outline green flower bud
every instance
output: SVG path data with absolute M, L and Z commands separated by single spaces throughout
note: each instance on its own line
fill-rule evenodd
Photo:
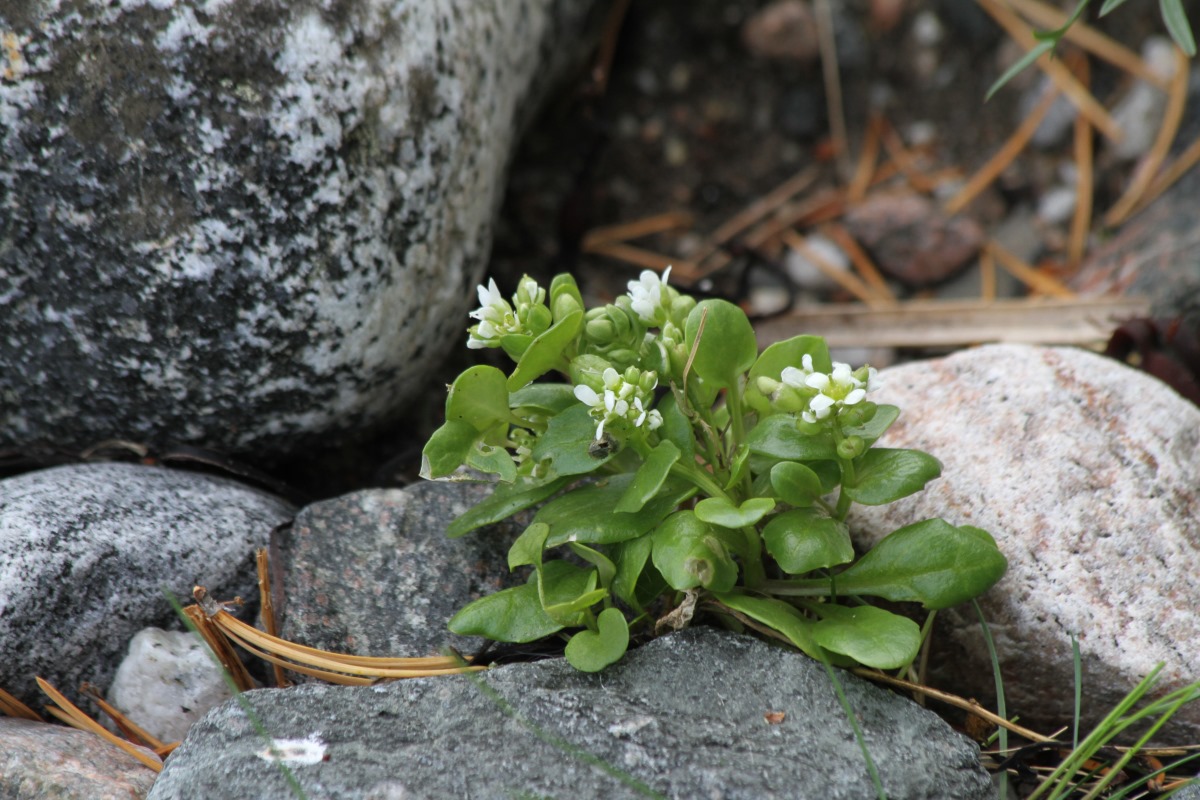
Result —
M 670 302 L 670 318 L 674 321 L 678 321 L 681 326 L 688 316 L 696 304 L 696 300 L 691 296 L 679 294 Z
M 801 418 L 797 418 L 797 429 L 802 435 L 811 436 L 819 434 L 825 430 L 825 426 L 820 422 L 810 422 Z
M 838 416 L 843 425 L 847 427 L 859 427 L 871 421 L 874 417 L 878 408 L 877 404 L 869 401 L 864 401 L 855 405 L 843 407 Z
M 619 368 L 637 363 L 637 353 L 627 348 L 619 348 L 609 351 L 607 354 L 615 367 Z
M 793 413 L 802 411 L 808 407 L 809 397 L 802 394 L 792 387 L 781 384 L 778 393 L 771 396 L 771 403 L 778 411 Z
M 837 448 L 838 457 L 849 460 L 856 458 L 864 452 L 865 448 L 865 443 L 860 437 L 854 436 L 850 436 L 838 443 Z
M 632 384 L 638 384 L 641 377 L 641 372 L 637 367 L 631 366 L 625 370 L 623 377 L 626 382 Z
M 584 331 L 586 337 L 589 341 L 599 345 L 605 345 L 610 343 L 615 339 L 616 333 L 615 327 L 609 319 L 605 318 L 600 318 L 591 320 L 586 323 Z
M 756 386 L 759 392 L 769 397 L 775 393 L 782 385 L 780 382 L 765 376 L 759 376 L 756 381 Z
M 603 375 L 604 371 L 612 366 L 609 361 L 599 356 L 591 354 L 584 354 L 576 357 L 571 361 L 568 371 L 573 385 L 586 385 L 598 392 L 602 392 L 604 388 Z
M 645 371 L 639 376 L 638 383 L 639 388 L 644 392 L 649 393 L 657 386 L 658 378 L 656 371 Z
M 535 336 L 539 335 L 549 328 L 553 321 L 551 312 L 545 305 L 535 305 L 528 307 L 526 314 L 526 319 L 523 321 L 528 331 Z

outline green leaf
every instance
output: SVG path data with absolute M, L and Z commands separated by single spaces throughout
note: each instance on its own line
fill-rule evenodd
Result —
M 459 375 L 449 389 L 445 407 L 445 420 L 458 420 L 471 425 L 476 431 L 484 432 L 498 423 L 510 420 L 509 397 L 504 373 L 494 367 L 483 365 L 478 365 L 469 368 Z
M 899 416 L 901 410 L 893 405 L 879 404 L 875 414 L 870 421 L 860 426 L 844 428 L 842 432 L 844 437 L 857 436 L 863 440 L 866 445 L 871 445 L 886 432 Z
M 692 362 L 692 369 L 700 378 L 716 387 L 726 388 L 737 384 L 738 380 L 754 363 L 758 354 L 754 330 L 745 314 L 738 306 L 721 299 L 703 300 L 690 312 L 685 324 L 685 341 L 689 354 L 695 346 L 695 356 Z M 696 346 L 697 335 L 702 318 L 704 322 L 704 329 Z
M 730 491 L 741 482 L 746 473 L 749 468 L 749 463 L 751 455 L 749 449 L 745 444 L 741 444 L 737 448 L 731 464 L 730 476 L 724 487 L 724 491 Z
M 570 540 L 593 544 L 611 544 L 640 536 L 653 528 L 682 502 L 696 493 L 695 487 L 681 479 L 668 478 L 657 495 L 636 512 L 630 513 L 613 511 L 618 503 L 635 479 L 635 474 L 626 473 L 574 489 L 542 507 L 534 517 L 535 521 L 544 522 L 551 527 L 551 535 L 546 546 L 551 547 L 563 544 Z
M 537 576 L 535 572 L 526 584 L 491 594 L 472 602 L 458 612 L 448 623 L 449 631 L 461 635 L 476 635 L 503 642 L 524 643 L 543 638 L 562 629 L 564 625 L 548 615 L 543 608 L 538 589 Z M 588 580 L 594 580 L 594 571 L 581 569 L 561 561 L 551 561 L 544 566 L 549 580 L 557 591 L 570 597 L 577 596 L 587 589 Z
M 994 82 L 985 95 L 985 102 L 990 99 L 994 94 L 1014 77 L 1032 64 L 1044 54 L 1054 49 L 1056 41 L 1041 41 L 1014 64 L 998 79 Z
M 941 463 L 932 456 L 919 450 L 874 448 L 863 454 L 856 462 L 856 478 L 853 486 L 845 486 L 844 490 L 851 500 L 867 505 L 884 505 L 922 490 L 926 484 L 941 474 Z
M 915 523 L 896 530 L 881 540 L 855 563 L 837 576 L 837 588 L 840 593 L 873 595 L 896 601 L 916 601 L 931 609 L 947 608 L 978 596 L 997 582 L 1004 574 L 1008 563 L 988 533 L 972 526 L 953 526 L 943 520 L 934 518 Z
M 479 435 L 478 431 L 468 423 L 457 420 L 448 420 L 432 434 L 423 449 L 420 476 L 426 479 L 435 479 L 453 474 L 459 467 L 465 463 Z
M 1194 57 L 1197 52 L 1194 37 L 1181 0 L 1160 0 L 1160 12 L 1164 22 L 1171 36 L 1188 57 Z
M 561 367 L 564 371 L 567 366 L 566 351 L 578 335 L 583 323 L 583 311 L 575 311 L 568 314 L 532 341 L 522 354 L 513 372 L 507 379 L 507 390 L 516 391 L 552 369 Z
M 613 594 L 632 608 L 641 609 L 637 591 L 638 583 L 651 553 L 652 544 L 650 536 L 642 536 L 616 545 L 617 551 L 616 572 L 611 588 Z
M 758 358 L 750 369 L 745 394 L 746 403 L 762 417 L 771 413 L 770 399 L 757 389 L 757 379 L 762 376 L 779 382 L 784 367 L 801 367 L 804 355 L 811 355 L 814 368 L 818 371 L 828 373 L 832 371 L 832 363 L 825 340 L 820 336 L 802 335 L 769 345 Z
M 549 534 L 549 527 L 543 523 L 533 523 L 526 527 L 522 533 L 513 543 L 508 551 L 507 560 L 510 571 L 526 565 L 540 564 L 545 542 Z
M 513 483 L 517 477 L 517 467 L 510 453 L 503 447 L 488 445 L 478 442 L 468 450 L 466 462 L 468 466 L 483 472 L 497 474 L 501 480 L 507 483 Z
M 747 434 L 746 443 L 753 454 L 769 456 L 779 460 L 801 461 L 820 460 L 832 460 L 836 458 L 836 448 L 831 435 L 826 432 L 814 435 L 801 434 L 797 426 L 797 417 L 792 414 L 775 414 L 761 421 Z
M 584 624 L 586 610 L 609 595 L 605 589 L 596 589 L 597 575 L 595 569 L 584 569 L 561 560 L 552 560 L 544 564 L 533 577 L 538 589 L 543 610 L 548 616 L 567 628 Z
M 793 575 L 800 575 L 818 569 L 823 569 L 851 562 L 855 555 L 847 526 L 815 509 L 801 508 L 779 514 L 765 526 L 762 536 L 766 549 L 784 571 Z
M 634 513 L 641 510 L 646 503 L 657 494 L 670 472 L 671 467 L 679 460 L 680 451 L 671 441 L 663 440 L 652 450 L 646 459 L 638 469 L 632 482 L 621 497 L 614 510 L 618 512 Z
M 532 383 L 514 392 L 509 397 L 509 406 L 513 409 L 527 409 L 551 417 L 578 403 L 577 399 L 574 395 L 572 385 L 560 383 Z
M 567 273 L 559 273 L 552 280 L 549 291 L 550 305 L 553 314 L 553 318 L 557 321 L 567 316 L 577 310 L 581 310 L 585 308 L 582 296 L 573 277 Z
M 576 633 L 567 644 L 564 655 L 569 663 L 577 669 L 584 672 L 597 672 L 620 659 L 627 650 L 629 639 L 628 625 L 622 612 L 616 608 L 607 608 L 597 616 L 597 631 L 586 630 Z
M 474 506 L 453 521 L 448 527 L 446 533 L 449 538 L 456 538 L 480 527 L 500 521 L 519 511 L 526 509 L 544 500 L 557 492 L 571 480 L 568 476 L 545 481 L 522 478 L 511 484 L 499 484 L 489 497 Z
M 1099 16 L 1103 17 L 1117 8 L 1125 4 L 1128 0 L 1105 0 L 1099 12 Z
M 792 461 L 782 461 L 772 467 L 770 473 L 771 486 L 778 498 L 791 505 L 798 507 L 809 507 L 824 493 L 820 476 L 808 466 Z
M 616 571 L 616 567 L 613 561 L 599 551 L 576 542 L 569 542 L 568 546 L 576 556 L 593 565 L 596 569 L 600 586 L 606 589 L 612 584 Z
M 701 521 L 728 528 L 739 528 L 755 524 L 775 507 L 775 501 L 771 498 L 749 498 L 739 506 L 735 506 L 727 499 L 720 496 L 699 501 L 695 508 L 695 516 Z
M 578 402 L 550 420 L 546 431 L 538 437 L 530 455 L 538 462 L 549 458 L 552 471 L 561 476 L 587 474 L 608 462 L 617 452 L 615 448 L 606 455 L 595 457 L 588 450 L 595 438 L 596 422 L 590 417 L 587 406 Z
M 729 591 L 737 580 L 738 568 L 730 556 L 719 529 L 702 521 L 689 509 L 670 515 L 652 535 L 652 555 L 653 563 L 671 587 L 680 591 L 702 586 L 715 591 Z
M 753 597 L 734 593 L 718 594 L 715 598 L 723 605 L 773 629 L 784 635 L 796 647 L 814 659 L 824 660 L 826 655 L 813 638 L 812 631 L 815 623 L 805 618 L 790 604 L 774 598 Z
M 917 655 L 921 642 L 921 628 L 912 620 L 872 606 L 847 607 L 834 604 L 809 604 L 810 608 L 821 618 L 812 628 L 813 641 L 827 650 L 848 656 L 864 666 L 887 670 L 901 668 L 911 663 Z
M 671 441 L 680 451 L 680 458 L 686 463 L 693 463 L 695 455 L 695 440 L 690 421 L 678 407 L 674 393 L 664 397 L 656 406 L 663 418 L 663 422 L 658 431 L 660 437 Z

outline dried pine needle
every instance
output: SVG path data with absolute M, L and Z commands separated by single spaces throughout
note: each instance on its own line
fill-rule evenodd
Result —
M 273 636 L 278 636 L 278 631 L 274 608 L 270 577 L 268 551 L 264 548 L 259 548 L 256 552 L 256 565 L 260 599 L 260 617 L 267 633 Z M 273 665 L 273 673 L 276 687 L 283 688 L 292 685 L 279 665 Z
M 0 688 L 0 714 L 17 718 L 21 718 L 36 721 L 42 721 L 42 718 L 34 711 L 14 696 Z
M 625 222 L 594 228 L 583 237 L 582 248 L 584 252 L 592 252 L 593 248 L 602 245 L 627 241 L 658 233 L 689 228 L 693 223 L 693 217 L 690 213 L 678 211 L 669 211 Z
M 1039 293 L 1053 297 L 1072 298 L 1076 296 L 1074 292 L 1055 278 L 1031 266 L 994 240 L 990 240 L 986 246 L 1003 268 L 1031 289 Z
M 163 766 L 160 758 L 129 742 L 111 733 L 77 707 L 60 692 L 41 677 L 35 677 L 39 687 L 58 707 L 48 706 L 47 710 L 61 720 L 71 726 L 97 735 L 124 751 L 152 770 L 160 772 Z

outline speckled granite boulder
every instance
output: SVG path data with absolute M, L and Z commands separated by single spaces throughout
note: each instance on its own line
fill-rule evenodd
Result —
M 1085 730 L 1161 661 L 1163 688 L 1177 688 L 1200 678 L 1200 485 L 1200 409 L 1157 380 L 1117 362 L 1079 349 L 994 345 L 884 370 L 878 400 L 901 406 L 902 415 L 880 444 L 924 449 L 944 462 L 943 476 L 918 495 L 888 506 L 855 510 L 851 524 L 870 539 L 918 519 L 936 516 L 990 530 L 1010 562 L 1008 573 L 981 601 L 999 652 L 1009 710 L 1031 727 L 1052 730 L 1071 721 L 1073 700 L 1072 634 L 1078 638 L 1082 653 Z M 969 606 L 940 613 L 933 663 L 940 672 L 934 684 L 983 700 L 994 695 L 993 678 L 977 618 Z M 1200 740 L 1200 708 L 1192 704 L 1179 712 L 1174 742 Z
M 146 797 L 158 774 L 94 734 L 59 725 L 0 716 L 0 797 L 21 800 L 32 798 L 43 800 L 133 800 Z
M 490 485 L 473 483 L 423 482 L 398 490 L 365 490 L 304 507 L 290 528 L 277 531 L 273 543 L 275 604 L 282 637 L 320 649 L 374 656 L 422 656 L 443 654 L 448 645 L 469 653 L 483 643 L 480 639 L 450 635 L 445 624 L 464 605 L 481 596 L 521 582 L 507 570 L 507 550 L 523 528 L 511 519 L 452 540 L 443 533 L 453 520 L 490 494 Z
M 587 51 L 579 42 L 599 0 L 516 0 L 499 4 L 460 0 L 248 0 L 78 0 L 33 0 L 0 4 L 0 445 L 40 441 L 77 448 L 105 438 L 185 442 L 260 455 L 301 450 L 319 435 L 362 429 L 393 417 L 453 343 L 462 343 L 466 306 L 483 269 L 515 130 L 566 61 Z
M 0 480 L 0 676 L 0 686 L 37 709 L 45 701 L 33 678 L 42 676 L 73 699 L 84 680 L 106 688 L 135 633 L 148 625 L 179 627 L 178 619 L 163 591 L 165 587 L 183 602 L 190 602 L 193 585 L 205 585 L 217 598 L 256 597 L 254 549 L 266 545 L 272 528 L 289 519 L 295 509 L 284 501 L 225 479 L 198 474 L 130 464 L 93 464 L 61 467 Z
M 683 800 L 859 800 L 876 796 L 851 728 L 821 665 L 805 656 L 751 638 L 708 629 L 691 629 L 652 641 L 601 673 L 580 674 L 561 659 L 499 667 L 470 680 L 458 677 L 413 679 L 372 687 L 303 686 L 285 690 L 259 690 L 245 695 L 278 746 L 292 741 L 287 762 L 305 792 L 339 799 L 556 797 L 583 800 L 661 796 Z M 890 799 L 970 800 L 996 797 L 989 777 L 980 765 L 977 747 L 929 710 L 847 673 L 839 674 Z M 233 800 L 247 797 L 280 800 L 294 796 L 277 765 L 267 760 L 268 746 L 239 705 L 231 701 L 210 712 L 171 756 L 150 794 L 151 800 Z

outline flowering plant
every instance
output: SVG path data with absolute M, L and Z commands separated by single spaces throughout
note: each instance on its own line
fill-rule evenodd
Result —
M 468 348 L 500 348 L 516 363 L 510 375 L 485 364 L 466 369 L 449 388 L 444 422 L 424 448 L 422 475 L 428 478 L 462 477 L 461 466 L 499 477 L 493 494 L 454 521 L 447 532 L 452 538 L 540 505 L 508 554 L 508 569 L 533 567 L 527 582 L 469 603 L 450 622 L 451 631 L 509 642 L 527 642 L 566 631 L 566 658 L 578 669 L 597 672 L 627 650 L 631 628 L 648 625 L 683 627 L 697 610 L 715 611 L 724 622 L 773 635 L 826 662 L 891 669 L 910 665 L 922 642 L 921 628 L 908 618 L 867 603 L 865 597 L 917 602 L 933 612 L 984 593 L 1008 566 L 990 534 L 978 528 L 929 519 L 898 529 L 861 556 L 855 553 L 846 520 L 852 502 L 878 506 L 915 493 L 940 474 L 941 463 L 922 451 L 874 447 L 900 410 L 867 399 L 878 381 L 874 369 L 832 362 L 823 338 L 803 335 L 771 345 L 759 355 L 752 326 L 740 308 L 721 299 L 698 302 L 668 285 L 670 268 L 660 276 L 648 270 L 611 304 L 587 310 L 573 278 L 559 274 L 547 291 L 525 276 L 510 304 L 492 281 L 479 289 L 480 308 L 471 314 Z M 559 379 L 535 382 L 553 372 Z

